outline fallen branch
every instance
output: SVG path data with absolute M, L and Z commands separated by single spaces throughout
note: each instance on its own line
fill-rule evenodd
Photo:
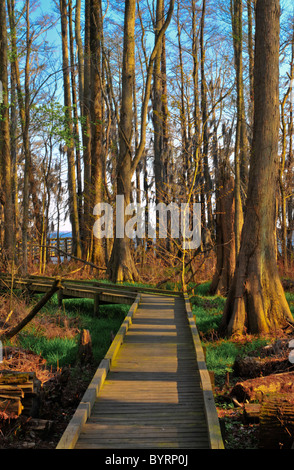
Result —
M 84 260 L 66 252 L 63 250 L 57 247 L 48 245 L 40 245 L 40 248 L 44 248 L 57 251 L 67 257 L 70 257 L 75 260 L 79 261 L 96 269 L 101 271 L 105 271 L 108 269 L 105 267 L 100 267 L 91 262 Z
M 203 250 L 200 246 L 194 253 L 192 257 L 185 263 L 185 270 L 189 267 L 192 262 L 199 254 L 205 254 L 208 252 L 212 251 L 215 247 L 211 247 L 204 249 Z M 173 279 L 178 275 L 180 274 L 182 268 L 182 264 L 180 264 L 176 266 L 175 265 L 173 274 L 169 277 L 164 279 L 157 284 L 156 286 L 157 288 Z M 201 268 L 205 261 L 204 259 L 200 266 L 196 271 L 196 272 Z M 191 278 L 196 274 L 193 272 L 191 277 L 189 281 L 190 283 Z M 188 269 L 191 270 L 191 267 Z
M 57 280 L 56 280 L 51 288 L 40 300 L 33 308 L 31 311 L 19 324 L 7 331 L 2 335 L 1 334 L 1 339 L 10 339 L 20 332 L 36 315 L 41 309 L 51 298 L 59 289 L 62 289 L 61 281 L 59 279 Z

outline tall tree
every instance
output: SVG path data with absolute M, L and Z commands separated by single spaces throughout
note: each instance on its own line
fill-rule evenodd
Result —
M 68 36 L 68 17 L 67 4 L 66 0 L 60 0 L 61 25 L 62 43 L 63 71 L 64 101 L 66 119 L 66 123 L 68 130 L 68 138 L 66 144 L 68 167 L 68 178 L 69 200 L 70 217 L 72 228 L 73 246 L 76 256 L 81 257 L 81 247 L 80 232 L 78 210 L 78 205 L 76 183 L 75 158 L 74 147 L 74 135 L 72 113 L 72 106 L 70 80 L 69 69 L 69 59 Z
M 237 110 L 237 120 L 235 144 L 235 233 L 236 255 L 238 254 L 240 247 L 240 241 L 243 222 L 242 191 L 242 183 L 246 189 L 247 177 L 247 143 L 244 98 L 243 71 L 243 32 L 242 19 L 243 9 L 242 0 L 231 0 L 232 30 L 235 62 L 236 78 Z
M 130 204 L 131 188 L 131 183 L 132 177 L 142 157 L 145 148 L 146 138 L 146 130 L 148 106 L 151 94 L 152 81 L 154 66 L 154 61 L 160 48 L 165 33 L 171 20 L 174 8 L 175 0 L 170 1 L 169 8 L 163 25 L 156 38 L 154 47 L 149 60 L 143 101 L 141 114 L 140 131 L 140 141 L 134 153 L 134 158 L 132 158 L 133 111 L 133 92 L 135 68 L 135 26 L 136 0 L 126 0 L 125 5 L 124 32 L 123 66 L 122 77 L 122 97 L 120 117 L 119 121 L 120 143 L 120 148 L 117 166 L 117 194 L 124 197 L 124 207 L 117 208 L 120 212 L 119 217 L 123 217 L 126 206 Z M 133 281 L 139 276 L 131 253 L 130 242 L 125 233 L 119 237 L 115 237 L 110 260 L 108 266 L 108 274 L 113 282 L 120 282 L 124 280 L 128 280 Z
M 122 96 L 120 120 L 120 141 L 119 139 L 120 149 L 117 166 L 117 194 L 124 197 L 124 207 L 117 207 L 116 212 L 120 211 L 119 217 L 124 217 L 126 206 L 130 204 L 131 190 L 131 185 L 132 145 L 133 123 L 133 92 L 135 72 L 135 32 L 136 0 L 126 0 L 125 5 L 124 32 L 123 64 L 122 77 Z M 137 275 L 137 271 L 131 254 L 129 240 L 123 233 L 121 238 L 115 237 L 112 253 L 109 265 L 109 273 L 113 281 L 133 280 Z
M 181 39 L 181 36 L 183 25 L 181 22 L 180 6 L 180 2 L 178 0 L 177 9 L 177 34 L 178 40 L 179 62 L 179 78 L 180 96 L 179 103 L 181 135 L 181 154 L 183 174 L 182 184 L 186 187 L 184 194 L 188 191 L 187 187 L 189 184 L 190 161 L 189 157 L 188 146 L 187 119 L 187 113 L 185 99 L 185 81 L 184 72 L 183 55 L 183 51 Z
M 103 32 L 102 27 L 102 5 L 101 0 L 90 0 L 90 54 L 91 86 L 90 106 L 91 128 L 91 200 L 92 211 L 96 204 L 103 202 L 105 197 L 104 189 L 103 168 L 103 120 L 102 87 L 102 36 Z M 98 237 L 93 237 L 93 244 L 92 257 L 95 264 L 104 266 L 104 252 L 102 240 Z
M 223 135 L 224 147 L 219 154 L 219 160 L 216 172 L 216 183 L 217 187 L 216 194 L 216 266 L 210 289 L 210 293 L 214 295 L 220 295 L 227 296 L 230 287 L 234 276 L 236 259 L 235 252 L 235 228 L 234 224 L 235 212 L 235 201 L 234 192 L 235 182 L 231 172 L 229 159 L 232 133 L 232 128 L 228 131 L 223 124 Z
M 4 243 L 5 255 L 11 260 L 13 253 L 14 241 L 13 218 L 12 189 L 12 172 L 11 165 L 10 142 L 9 106 L 9 102 L 8 98 L 9 94 L 8 85 L 8 60 L 7 53 L 8 49 L 5 0 L 1 0 L 0 5 L 0 61 L 1 65 L 0 72 L 0 78 L 2 89 L 2 104 L 0 101 L 0 148 L 1 180 L 1 194 L 2 204 L 4 204 L 4 220 L 5 224 L 4 235 Z
M 254 108 L 254 49 L 253 26 L 254 20 L 253 16 L 252 0 L 247 0 L 247 6 L 248 28 L 248 44 L 249 66 L 249 73 L 250 89 L 249 112 L 249 119 L 251 131 L 253 126 Z
M 82 128 L 83 152 L 84 176 L 84 194 L 83 203 L 84 207 L 83 221 L 84 225 L 82 228 L 83 250 L 84 257 L 90 257 L 91 251 L 92 234 L 93 224 L 92 226 L 91 209 L 91 129 L 90 104 L 91 63 L 90 36 L 91 21 L 90 4 L 88 0 L 85 4 L 85 21 L 84 44 L 84 53 L 82 58 L 81 50 L 82 46 L 81 39 L 77 40 L 79 55 L 79 61 L 83 59 L 83 64 L 79 65 L 80 102 L 81 104 Z M 81 32 L 77 32 L 77 36 L 79 36 Z M 76 13 L 78 15 L 79 8 Z M 79 24 L 75 28 L 79 28 Z
M 168 138 L 168 118 L 166 80 L 166 47 L 165 35 L 163 37 L 154 62 L 153 83 L 153 117 L 154 139 L 154 168 L 156 199 L 156 203 L 166 200 L 168 188 L 167 183 L 167 166 L 168 154 L 167 150 Z M 158 0 L 156 4 L 155 33 L 155 39 L 156 41 L 164 23 L 164 0 Z
M 81 231 L 82 221 L 82 185 L 81 162 L 80 142 L 79 133 L 79 126 L 78 111 L 77 94 L 76 73 L 74 45 L 73 22 L 73 13 L 72 0 L 68 0 L 68 14 L 69 32 L 70 54 L 71 85 L 72 97 L 73 115 L 74 119 L 73 126 L 74 137 L 75 151 L 76 168 L 77 188 L 78 206 L 79 222 L 80 231 Z
M 203 131 L 202 129 L 203 151 L 203 172 L 205 184 L 205 188 L 207 208 L 207 228 L 211 231 L 213 228 L 212 203 L 212 190 L 211 192 L 212 186 L 209 167 L 209 162 L 208 157 L 209 147 L 208 112 L 207 93 L 208 93 L 205 69 L 205 62 L 206 58 L 205 47 L 205 39 L 204 35 L 205 31 L 205 22 L 207 3 L 206 5 L 206 0 L 203 0 L 202 4 L 202 8 L 200 28 L 200 43 L 201 65 L 201 101 L 202 123 Z
M 279 137 L 279 55 L 280 33 L 280 0 L 257 0 L 256 7 L 256 37 L 254 83 L 255 108 L 254 115 L 254 132 L 249 177 L 248 194 L 240 247 L 235 274 L 228 296 L 224 311 L 221 329 L 228 335 L 247 332 L 252 333 L 267 333 L 282 326 L 286 320 L 293 321 L 280 279 L 276 259 L 276 201 L 278 185 L 279 169 L 278 147 Z

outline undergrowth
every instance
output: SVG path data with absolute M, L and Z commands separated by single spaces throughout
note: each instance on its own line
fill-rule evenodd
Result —
M 95 364 L 98 365 L 105 355 L 112 341 L 113 337 L 120 327 L 129 309 L 129 305 L 101 305 L 98 318 L 93 315 L 93 301 L 86 299 L 63 300 L 63 309 L 58 308 L 57 296 L 54 296 L 46 305 L 33 321 L 28 324 L 17 336 L 12 342 L 8 343 L 23 349 L 31 351 L 42 356 L 47 361 L 47 365 L 55 368 L 67 366 L 74 366 L 77 359 L 79 337 L 81 330 L 86 329 L 90 331 L 92 343 L 92 348 Z
M 258 337 L 253 335 L 248 335 L 238 338 L 223 338 L 219 336 L 218 331 L 221 321 L 226 299 L 220 296 L 213 296 L 209 295 L 210 282 L 206 282 L 194 288 L 194 294 L 191 298 L 192 309 L 196 322 L 199 333 L 206 351 L 206 360 L 208 369 L 215 372 L 215 381 L 217 385 L 223 385 L 227 374 L 233 372 L 233 365 L 237 356 L 241 357 L 247 355 L 251 352 L 255 351 L 257 355 L 264 346 L 270 342 L 269 338 Z M 285 293 L 290 306 L 292 313 L 294 313 L 294 294 Z

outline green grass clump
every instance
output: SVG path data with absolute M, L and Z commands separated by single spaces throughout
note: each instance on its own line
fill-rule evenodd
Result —
M 294 319 L 294 293 L 286 293 L 286 298 L 288 302 L 291 312 L 293 316 Z
M 77 340 L 73 338 L 47 338 L 44 336 L 36 334 L 33 332 L 25 332 L 20 335 L 19 342 L 21 347 L 26 350 L 31 351 L 43 357 L 46 361 L 48 366 L 59 367 L 63 367 L 67 365 L 74 365 L 78 348 Z
M 220 296 L 213 296 L 209 295 L 210 281 L 197 286 L 194 290 L 194 295 L 191 299 L 192 310 L 196 320 L 197 328 L 202 339 L 202 343 L 206 350 L 206 362 L 209 370 L 214 371 L 215 375 L 216 383 L 223 383 L 227 372 L 232 372 L 233 365 L 237 356 L 244 356 L 253 351 L 257 351 L 267 344 L 267 340 L 261 338 L 257 338 L 249 336 L 242 339 L 242 341 L 223 338 L 219 337 L 218 333 L 218 329 L 221 323 L 224 308 L 226 299 Z
M 63 310 L 58 309 L 57 296 L 54 296 L 47 304 L 37 316 L 38 323 L 31 322 L 24 330 L 20 332 L 17 338 L 17 345 L 25 350 L 29 350 L 42 356 L 47 361 L 47 365 L 54 367 L 74 366 L 77 359 L 79 337 L 79 333 L 82 329 L 86 329 L 90 331 L 92 342 L 92 347 L 95 364 L 98 366 L 111 344 L 112 338 L 117 332 L 127 314 L 130 307 L 127 305 L 101 305 L 98 317 L 94 316 L 93 311 L 93 302 L 89 299 L 71 299 L 63 301 Z M 52 332 L 57 324 L 60 337 L 52 337 Z M 69 332 L 69 338 L 65 333 Z M 71 324 L 75 327 L 71 329 Z

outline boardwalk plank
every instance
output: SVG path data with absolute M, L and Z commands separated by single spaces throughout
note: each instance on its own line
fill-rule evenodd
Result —
M 195 351 L 184 310 L 184 303 L 181 298 L 163 297 L 144 294 L 140 306 L 135 315 L 120 349 L 114 361 L 95 404 L 91 415 L 84 426 L 75 447 L 79 449 L 102 448 L 209 448 L 208 430 L 205 416 L 203 395 L 200 384 L 200 377 L 196 362 Z

